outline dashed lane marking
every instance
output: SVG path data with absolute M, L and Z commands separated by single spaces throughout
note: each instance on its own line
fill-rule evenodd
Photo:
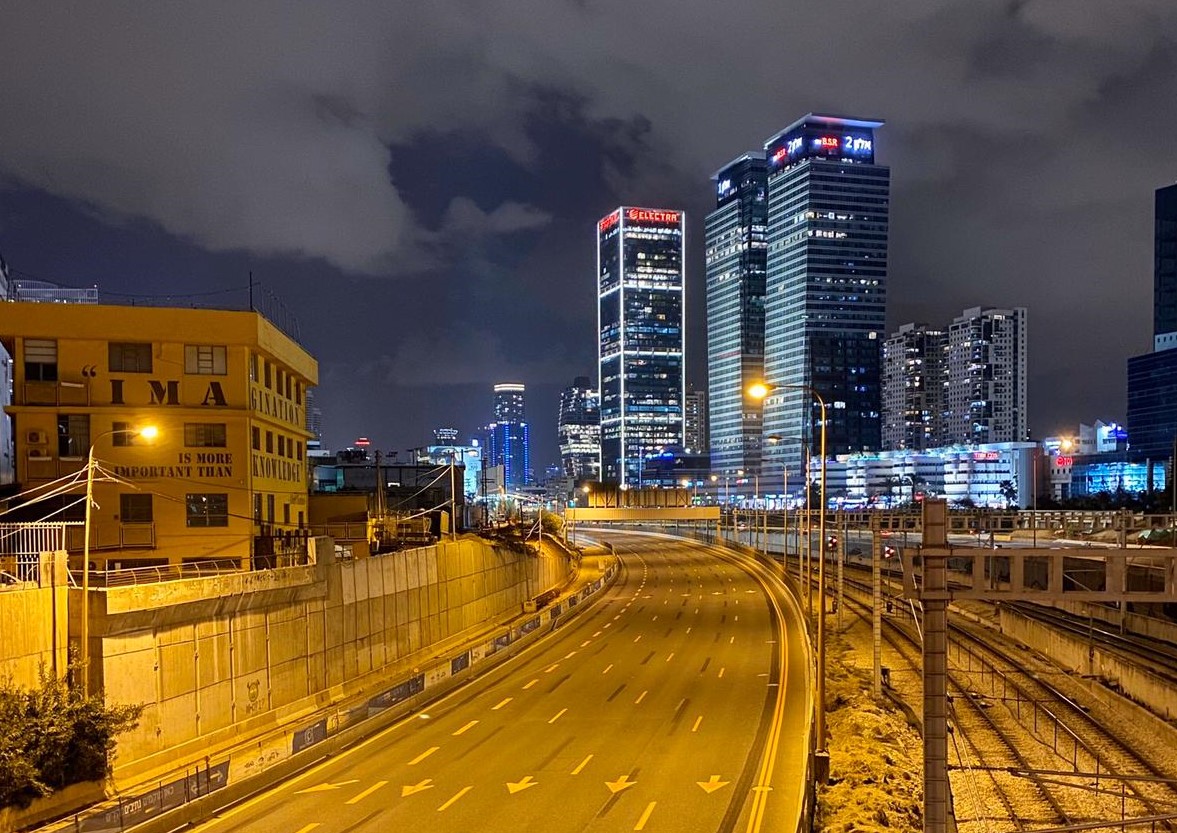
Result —
M 380 789 L 389 782 L 383 780 L 377 782 L 372 786 L 359 793 L 354 797 L 344 803 L 348 805 L 353 805 L 358 803 L 365 798 Z
M 430 748 L 409 762 L 408 765 L 411 766 L 418 764 L 440 749 L 440 747 L 435 746 Z
M 507 697 L 494 706 L 493 706 L 491 710 L 495 711 L 499 710 L 508 704 L 514 698 Z
M 472 790 L 472 786 L 466 786 L 460 790 L 453 796 L 440 806 L 437 809 L 438 812 L 443 812 L 459 800 L 467 793 Z

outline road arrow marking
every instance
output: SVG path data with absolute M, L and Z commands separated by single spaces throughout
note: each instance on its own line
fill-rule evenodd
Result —
M 321 792 L 339 789 L 348 784 L 356 783 L 359 779 L 350 779 L 350 780 L 334 783 L 324 783 L 298 791 L 297 794 Z
M 406 797 L 415 793 L 429 789 L 433 787 L 432 779 L 426 778 L 414 785 L 407 785 L 402 787 L 402 797 Z
M 621 775 L 619 779 L 613 782 L 606 782 L 606 785 L 609 789 L 611 793 L 615 794 L 629 787 L 633 786 L 638 782 L 628 780 L 628 775 Z
M 696 782 L 704 791 L 705 793 L 710 794 L 721 788 L 730 784 L 730 782 L 724 781 L 720 781 L 720 775 L 712 775 L 709 781 L 703 782 Z
M 515 794 L 537 784 L 539 782 L 534 781 L 530 775 L 526 775 L 518 782 L 507 782 L 506 786 L 510 794 Z
M 389 782 L 383 780 L 377 782 L 372 786 L 363 791 L 351 799 L 350 799 L 344 803 L 348 805 L 354 805 L 384 786 Z

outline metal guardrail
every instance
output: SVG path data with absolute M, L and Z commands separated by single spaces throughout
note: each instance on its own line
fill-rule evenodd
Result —
M 156 583 L 231 573 L 245 572 L 238 559 L 213 559 L 213 560 L 102 571 L 90 571 L 89 580 L 91 586 L 108 588 Z M 81 587 L 82 581 L 82 572 L 77 570 L 70 570 L 71 583 Z

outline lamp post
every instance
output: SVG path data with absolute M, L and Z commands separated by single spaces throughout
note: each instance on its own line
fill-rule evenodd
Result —
M 827 408 L 825 400 L 815 389 L 808 385 L 785 384 L 773 386 L 763 382 L 751 386 L 747 392 L 754 398 L 763 399 L 775 390 L 790 389 L 807 391 L 819 404 L 821 425 L 819 451 L 820 456 L 819 550 L 821 555 L 818 570 L 818 594 L 820 603 L 818 610 L 817 643 L 818 658 L 816 702 L 816 739 L 817 753 L 823 756 L 826 752 L 825 685 L 826 651 L 825 618 L 825 599 L 826 595 L 825 580 L 825 520 L 827 501 L 827 468 L 826 464 Z M 809 486 L 807 477 L 806 489 L 808 494 Z
M 81 612 L 81 647 L 80 658 L 82 669 L 82 689 L 84 696 L 89 696 L 90 690 L 89 604 L 90 549 L 95 461 L 95 449 L 98 441 L 104 437 L 119 434 L 128 434 L 150 440 L 158 436 L 158 428 L 149 425 L 138 429 L 113 429 L 103 432 L 96 436 L 91 444 L 87 454 L 83 554 L 83 589 Z

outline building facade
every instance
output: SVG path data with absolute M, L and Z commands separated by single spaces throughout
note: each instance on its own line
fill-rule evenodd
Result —
M 1004 309 L 976 307 L 964 310 L 948 327 L 948 384 L 942 445 L 1017 442 L 1028 440 L 1027 403 L 1027 312 L 1025 308 Z
M 943 329 L 912 323 L 902 325 L 899 330 L 884 342 L 882 361 L 882 446 L 883 450 L 904 449 L 922 450 L 942 445 L 947 379 L 947 334 Z
M 588 377 L 576 377 L 572 385 L 564 389 L 561 395 L 557 426 L 562 474 L 573 482 L 599 479 L 599 471 L 601 447 L 600 438 L 600 417 L 599 394 Z
M 775 388 L 764 401 L 763 436 L 778 439 L 763 446 L 764 474 L 779 475 L 785 465 L 794 470 L 801 464 L 801 437 L 811 437 L 816 445 L 818 413 L 814 392 L 827 402 L 827 454 L 842 454 L 879 448 L 881 437 L 881 345 L 885 315 L 889 213 L 889 168 L 875 163 L 874 132 L 883 122 L 808 114 L 765 143 L 768 171 L 768 213 L 765 318 L 765 381 Z
M 704 390 L 695 390 L 689 387 L 685 395 L 684 430 L 684 448 L 687 453 L 698 454 L 707 452 L 709 448 L 709 425 L 708 392 Z
M 1155 192 L 1154 249 L 1154 338 L 1158 342 L 1153 349 L 1177 346 L 1177 272 L 1177 184 L 1159 189 Z
M 602 479 L 626 487 L 641 485 L 644 460 L 669 447 L 682 447 L 684 433 L 685 357 L 684 318 L 685 219 L 682 211 L 621 206 L 601 219 L 597 226 L 597 270 Z
M 705 220 L 708 383 L 709 412 L 708 443 L 713 471 L 730 476 L 738 471 L 760 472 L 763 401 L 749 395 L 750 387 L 764 379 L 765 289 L 768 209 L 767 161 L 763 151 L 752 151 L 738 157 L 715 173 L 716 207 Z
M 483 443 L 486 467 L 503 466 L 506 489 L 511 490 L 523 489 L 534 481 L 530 455 L 529 427 L 525 415 L 525 385 L 518 383 L 503 383 L 494 385 L 494 400 L 493 407 L 495 419 L 483 429 Z
M 26 491 L 70 476 L 83 487 L 91 448 L 96 465 L 91 532 L 91 559 L 97 566 L 149 566 L 211 560 L 242 567 L 269 565 L 307 523 L 306 389 L 317 383 L 317 364 L 307 352 L 256 312 L 32 303 L 0 304 L 0 341 L 15 359 L 14 397 L 7 409 L 15 431 L 17 479 Z M 76 488 L 59 505 L 66 519 L 81 519 L 85 511 Z M 54 510 L 48 502 L 21 506 L 29 521 Z M 158 438 L 151 442 L 134 435 L 145 424 L 158 428 Z M 81 553 L 80 536 L 70 540 L 71 557 Z

